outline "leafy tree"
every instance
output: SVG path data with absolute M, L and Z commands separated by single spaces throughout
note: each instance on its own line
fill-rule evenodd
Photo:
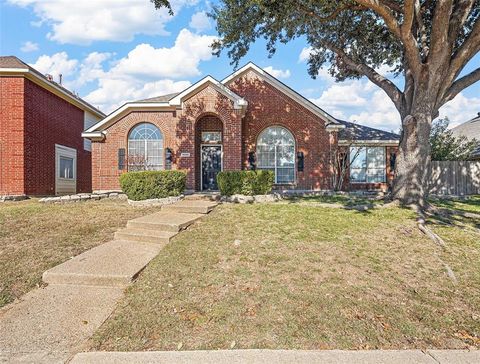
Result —
M 469 141 L 466 136 L 456 137 L 453 135 L 452 131 L 448 129 L 449 123 L 449 118 L 441 119 L 434 122 L 433 123 L 430 135 L 431 159 L 436 161 L 451 160 L 469 160 L 476 148 L 478 142 L 474 139 Z
M 309 74 L 315 78 L 320 67 L 326 67 L 338 81 L 365 76 L 384 91 L 393 102 L 402 119 L 402 136 L 396 166 L 396 174 L 392 196 L 404 203 L 424 206 L 428 192 L 427 184 L 430 159 L 430 146 L 428 142 L 433 119 L 437 117 L 439 108 L 463 90 L 480 79 L 480 67 L 460 76 L 466 65 L 480 51 L 480 0 L 272 0 L 221 0 L 211 15 L 216 21 L 220 39 L 214 43 L 214 52 L 218 54 L 226 49 L 233 64 L 238 65 L 240 59 L 248 52 L 250 45 L 259 38 L 266 38 L 269 54 L 274 53 L 278 43 L 286 43 L 297 37 L 305 37 L 312 49 L 309 61 Z M 403 90 L 376 70 L 385 65 L 394 68 L 396 75 L 403 78 Z M 162 5 L 164 1 L 152 0 L 157 5 Z

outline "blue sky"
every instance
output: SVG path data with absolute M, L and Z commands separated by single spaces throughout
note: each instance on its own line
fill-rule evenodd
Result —
M 233 71 L 225 54 L 218 58 L 212 55 L 209 46 L 216 35 L 214 24 L 206 16 L 210 2 L 195 0 L 173 0 L 175 16 L 169 16 L 165 10 L 156 11 L 149 0 L 4 0 L 0 0 L 0 55 L 15 55 L 44 73 L 50 73 L 57 79 L 59 73 L 63 75 L 64 85 L 107 113 L 125 102 L 178 91 L 208 74 L 220 80 Z M 307 73 L 306 55 L 308 51 L 306 42 L 299 39 L 284 45 L 279 45 L 277 53 L 269 59 L 263 42 L 257 42 L 241 63 L 253 61 L 336 117 L 388 130 L 398 130 L 400 124 L 398 114 L 385 94 L 366 79 L 336 83 L 323 69 L 315 81 Z M 474 117 L 480 110 L 480 84 L 476 83 L 442 108 L 440 116 L 448 116 L 454 125 Z M 465 69 L 472 70 L 480 65 L 480 54 Z M 388 75 L 387 69 L 381 71 Z

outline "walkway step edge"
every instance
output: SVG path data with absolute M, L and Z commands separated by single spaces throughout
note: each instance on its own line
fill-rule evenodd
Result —
M 277 363 L 281 364 L 294 363 L 304 364 L 317 363 L 335 364 L 344 363 L 374 364 L 387 363 L 392 364 L 415 363 L 421 364 L 474 363 L 480 362 L 480 350 L 475 351 L 453 350 L 429 350 L 425 352 L 418 350 L 363 350 L 359 351 L 347 350 L 327 350 L 323 351 L 248 349 L 244 350 L 216 350 L 182 351 L 137 352 L 88 352 L 76 354 L 70 363 L 75 364 L 85 364 L 102 363 L 106 364 L 141 363 L 160 363 L 164 364 L 175 363 L 189 364 L 200 363 L 208 364 L 219 363 L 226 363 L 237 364 L 244 363 L 257 364 Z
M 157 244 L 161 244 L 163 245 L 169 243 L 171 238 L 178 234 L 177 232 L 150 230 L 130 228 L 125 228 L 116 231 L 114 237 L 118 240 L 124 240 L 142 242 Z

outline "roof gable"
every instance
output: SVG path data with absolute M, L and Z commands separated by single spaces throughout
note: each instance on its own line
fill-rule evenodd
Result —
M 105 114 L 95 107 L 76 95 L 72 92 L 56 82 L 50 80 L 44 75 L 15 56 L 0 56 L 0 75 L 15 76 L 22 76 L 37 84 L 45 89 L 62 98 L 68 102 L 82 109 L 90 112 L 99 117 L 105 117 Z
M 241 77 L 248 71 L 252 71 L 262 79 L 310 111 L 317 116 L 327 120 L 330 124 L 326 128 L 333 129 L 341 129 L 345 127 L 332 116 L 297 92 L 252 62 L 250 62 L 222 80 L 222 84 L 227 85 L 232 82 Z
M 180 93 L 166 95 L 124 104 L 124 105 L 114 111 L 105 118 L 85 131 L 82 135 L 89 138 L 103 138 L 102 131 L 110 126 L 119 119 L 127 114 L 132 109 L 152 110 L 165 109 L 163 110 L 182 108 L 185 101 L 202 90 L 210 86 L 218 92 L 232 101 L 235 109 L 241 109 L 245 110 L 248 104 L 247 101 L 229 89 L 219 81 L 210 76 L 206 76 Z

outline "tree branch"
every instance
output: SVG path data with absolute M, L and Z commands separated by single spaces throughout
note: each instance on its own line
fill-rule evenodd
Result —
M 449 68 L 447 80 L 452 83 L 457 77 L 461 71 L 474 55 L 480 51 L 480 20 L 477 20 L 472 30 L 461 46 L 457 50 L 454 55 Z
M 456 2 L 450 22 L 448 35 L 450 40 L 455 41 L 460 31 L 464 25 L 476 0 L 460 0 Z
M 377 72 L 371 67 L 365 64 L 356 62 L 342 49 L 332 43 L 322 39 L 318 39 L 318 41 L 321 45 L 335 53 L 350 69 L 364 75 L 372 82 L 384 90 L 393 102 L 399 111 L 402 109 L 404 101 L 403 94 L 395 84 Z
M 439 60 L 444 60 L 446 57 L 450 57 L 454 41 L 449 43 L 448 34 L 450 16 L 452 11 L 453 0 L 444 0 L 442 1 L 438 1 L 435 7 L 432 23 L 432 28 L 430 45 L 429 58 L 436 60 L 432 65 L 441 65 L 445 62 Z M 434 74 L 439 69 L 430 69 Z
M 438 106 L 438 108 L 447 102 L 451 100 L 460 92 L 474 83 L 480 80 L 480 66 L 477 69 L 455 81 L 449 88 L 445 94 L 441 102 Z
M 355 2 L 372 10 L 380 16 L 384 20 L 387 27 L 403 44 L 405 48 L 405 55 L 408 61 L 410 67 L 411 67 L 415 77 L 419 74 L 422 61 L 418 49 L 418 45 L 416 40 L 413 36 L 411 30 L 411 23 L 408 27 L 409 19 L 404 29 L 399 24 L 397 18 L 392 14 L 392 9 L 387 6 L 386 3 L 376 0 L 354 0 Z M 414 14 L 414 1 L 410 0 L 406 0 L 408 5 L 404 5 L 404 17 L 410 19 L 411 19 Z

